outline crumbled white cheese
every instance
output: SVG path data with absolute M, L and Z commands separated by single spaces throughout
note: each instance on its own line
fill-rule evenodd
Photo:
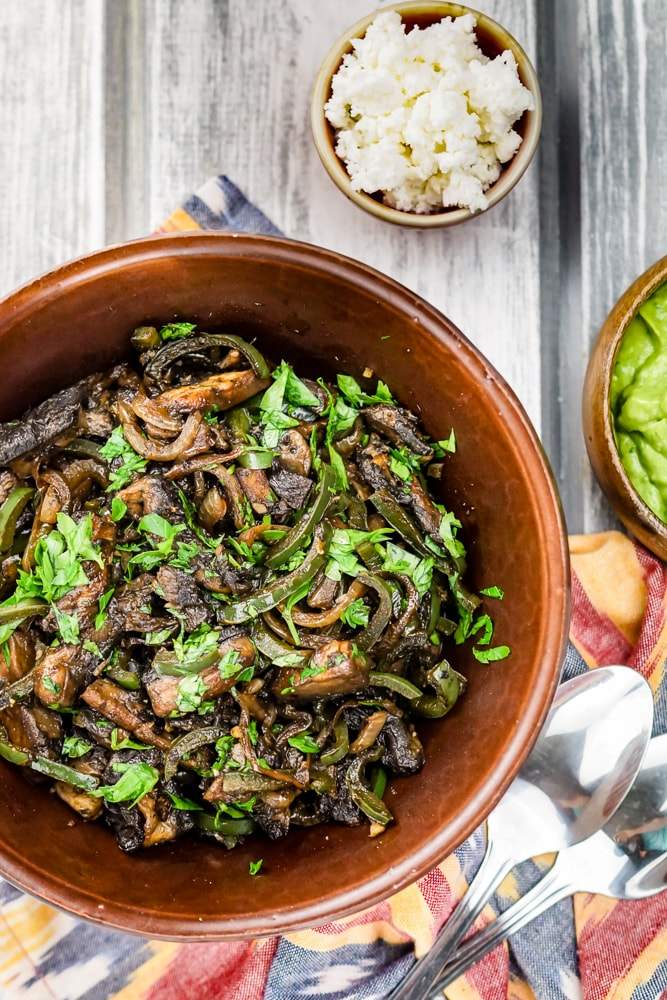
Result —
M 378 14 L 362 38 L 356 39 L 332 81 L 332 93 L 324 112 L 337 131 L 336 151 L 346 165 L 354 189 L 370 193 L 382 192 L 386 203 L 403 211 L 427 213 L 455 206 L 481 211 L 488 206 L 485 191 L 500 177 L 501 165 L 514 157 L 522 138 L 512 127 L 525 111 L 534 107 L 533 95 L 520 83 L 514 54 L 508 50 L 490 60 L 477 46 L 474 15 L 447 17 L 423 30 L 415 26 L 408 34 L 398 12 L 389 11 Z

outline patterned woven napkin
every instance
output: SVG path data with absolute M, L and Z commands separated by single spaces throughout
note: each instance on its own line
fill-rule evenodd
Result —
M 318 928 L 282 937 L 227 944 L 177 944 L 142 940 L 79 922 L 0 882 L 0 997 L 4 1000 L 76 1000 L 291 1000 L 382 1000 L 420 954 L 424 953 L 462 894 L 482 857 L 484 836 L 479 830 L 464 846 L 416 884 L 370 910 Z M 446 990 L 449 1000 L 577 1000 L 667 1000 L 667 892 L 646 901 L 622 902 L 585 894 L 563 901 L 500 947 Z M 656 695 L 656 734 L 667 731 L 667 684 L 663 670 L 667 649 L 667 582 L 663 565 L 619 532 L 570 538 L 573 573 L 573 612 L 565 678 L 606 663 L 628 663 L 646 677 Z M 276 227 L 224 176 L 212 179 L 164 223 L 160 230 L 228 229 L 278 234 Z M 496 910 L 504 909 L 536 881 L 549 859 L 524 864 L 504 881 L 493 903 Z M 479 925 L 494 917 L 489 906 Z

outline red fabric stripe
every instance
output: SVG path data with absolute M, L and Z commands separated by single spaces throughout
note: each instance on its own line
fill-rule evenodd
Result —
M 336 935 L 345 931 L 352 926 L 360 926 L 381 920 L 391 922 L 391 911 L 388 903 L 386 901 L 369 910 L 360 913 L 346 920 L 345 922 L 335 921 L 313 928 L 318 933 L 332 935 Z
M 475 965 L 466 975 L 467 981 L 474 986 L 480 996 L 487 1000 L 507 1000 L 509 973 L 509 958 L 508 949 L 503 945 L 496 948 Z
M 179 949 L 162 976 L 144 995 L 145 1000 L 222 1000 L 260 1000 L 263 996 L 269 969 L 277 948 L 279 939 L 275 937 L 263 941 L 220 944 L 199 944 L 185 945 Z
M 585 925 L 579 933 L 579 966 L 583 989 L 584 1000 L 605 1000 L 615 982 L 626 973 L 653 939 L 667 924 L 667 892 L 646 900 L 618 902 L 615 907 L 602 921 Z
M 571 635 L 575 643 L 585 648 L 599 665 L 627 663 L 633 648 L 609 617 L 601 613 L 593 606 L 573 569 L 571 573 L 572 593 Z
M 644 571 L 644 576 L 647 588 L 647 605 L 638 642 L 628 663 L 645 676 L 650 675 L 651 669 L 649 660 L 664 624 L 665 609 L 664 600 L 666 586 L 665 569 L 661 562 L 636 543 L 635 548 L 638 560 Z
M 436 868 L 427 874 L 419 883 L 419 888 L 433 917 L 434 923 L 434 931 L 437 932 L 453 910 L 458 898 L 454 896 L 450 884 L 440 869 Z

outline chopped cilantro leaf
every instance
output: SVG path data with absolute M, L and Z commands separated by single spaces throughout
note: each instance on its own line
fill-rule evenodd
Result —
M 481 649 L 473 647 L 473 654 L 478 661 L 482 663 L 487 663 L 502 660 L 508 657 L 511 652 L 510 647 L 504 645 L 494 647 Z
M 257 876 L 262 868 L 263 863 L 263 859 L 259 859 L 254 861 L 249 862 L 249 874 L 252 876 Z
M 159 331 L 160 338 L 164 341 L 180 339 L 188 336 L 194 332 L 196 328 L 196 324 L 189 322 L 172 322 L 161 327 Z
M 305 753 L 319 754 L 321 748 L 309 733 L 303 733 L 288 738 L 289 745 Z
M 82 738 L 74 736 L 70 736 L 63 739 L 62 750 L 63 754 L 73 759 L 81 757 L 88 753 L 92 748 L 92 744 L 88 741 Z

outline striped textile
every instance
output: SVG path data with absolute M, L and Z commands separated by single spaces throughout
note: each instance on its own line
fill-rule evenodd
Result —
M 417 955 L 424 954 L 476 870 L 484 847 L 481 830 L 422 880 L 374 908 L 315 929 L 282 937 L 227 944 L 179 944 L 141 940 L 76 921 L 0 882 L 0 1000 L 106 1000 L 362 1000 L 381 1000 L 400 979 Z M 446 990 L 450 1000 L 631 1000 L 667 1000 L 667 895 L 626 903 L 584 894 L 560 903 L 496 951 Z M 656 733 L 667 731 L 667 685 L 663 676 L 667 644 L 666 578 L 663 564 L 619 532 L 571 537 L 574 606 L 565 674 L 567 678 L 606 663 L 628 662 L 647 678 L 656 696 Z M 210 180 L 162 225 L 161 230 L 230 229 L 275 233 L 279 230 L 224 176 Z M 545 858 L 523 864 L 504 881 L 493 904 L 500 911 L 531 886 L 550 860 Z M 480 923 L 494 916 L 489 906 Z

